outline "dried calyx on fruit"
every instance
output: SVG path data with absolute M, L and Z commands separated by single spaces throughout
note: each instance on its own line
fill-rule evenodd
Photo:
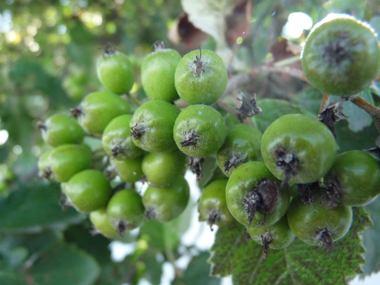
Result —
M 253 219 L 255 215 L 256 211 L 261 211 L 264 215 L 264 220 L 258 224 L 264 225 L 268 214 L 273 212 L 277 203 L 279 196 L 279 191 L 278 187 L 275 182 L 263 178 L 249 191 L 247 193 L 245 197 L 242 201 L 243 206 L 248 218 L 248 224 L 250 228 Z

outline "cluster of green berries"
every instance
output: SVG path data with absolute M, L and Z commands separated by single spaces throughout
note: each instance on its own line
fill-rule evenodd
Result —
M 259 124 L 261 115 L 257 116 L 257 124 L 261 129 L 228 118 L 211 105 L 217 101 L 225 91 L 227 83 L 227 70 L 221 58 L 213 51 L 197 49 L 182 57 L 173 49 L 164 48 L 163 43 L 155 43 L 155 50 L 142 61 L 141 80 L 145 92 L 151 100 L 141 105 L 132 113 L 126 96 L 119 96 L 129 92 L 134 82 L 133 71 L 126 55 L 107 48 L 96 64 L 99 78 L 109 92 L 94 92 L 85 97 L 77 108 L 71 110 L 72 115 L 55 115 L 39 125 L 46 143 L 53 147 L 41 156 L 39 166 L 42 177 L 61 182 L 63 192 L 67 198 L 65 205 L 73 205 L 79 212 L 88 213 L 92 222 L 98 231 L 111 238 L 140 226 L 145 218 L 165 222 L 175 219 L 183 212 L 189 202 L 189 186 L 184 177 L 186 166 L 190 166 L 198 178 L 202 178 L 202 163 L 207 159 L 212 158 L 217 166 L 204 185 L 199 203 L 199 220 L 222 227 L 234 222 L 243 224 L 252 238 L 263 246 L 264 257 L 268 256 L 269 248 L 279 249 L 287 246 L 297 237 L 309 245 L 324 245 L 331 252 L 333 242 L 343 237 L 350 228 L 352 220 L 352 206 L 362 206 L 372 201 L 380 192 L 380 162 L 369 153 L 361 150 L 354 150 L 337 155 L 338 147 L 333 134 L 327 126 L 318 120 L 303 114 L 290 114 L 281 116 L 269 125 Z M 311 83 L 326 92 L 347 96 L 363 90 L 379 71 L 380 61 L 376 62 L 375 72 L 367 72 L 367 80 L 351 80 L 350 75 L 357 61 L 365 57 L 358 45 L 373 41 L 373 31 L 370 38 L 363 32 L 352 31 L 351 25 L 369 28 L 350 17 L 335 17 L 339 29 L 348 21 L 348 30 L 329 34 L 331 20 L 316 26 L 306 42 L 302 60 L 305 72 Z M 113 170 L 102 171 L 94 167 L 92 151 L 82 141 L 86 134 L 100 136 L 105 155 Z M 338 76 L 350 78 L 344 84 L 354 84 L 351 89 L 339 81 L 329 82 L 314 75 L 318 72 L 323 73 L 333 68 L 346 71 Z M 240 111 L 243 116 L 251 116 L 261 110 L 256 103 L 243 97 Z M 141 179 L 148 182 L 148 188 L 142 196 L 132 186 Z M 129 189 L 111 188 L 114 176 L 131 185 Z M 190 105 L 180 109 L 173 103 L 179 98 Z M 371 56 L 380 58 L 380 47 L 375 37 L 376 46 Z M 317 71 L 313 61 L 322 61 Z M 319 87 L 319 79 L 326 85 Z

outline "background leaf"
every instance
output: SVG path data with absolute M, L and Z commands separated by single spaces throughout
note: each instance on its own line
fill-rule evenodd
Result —
M 41 230 L 45 227 L 56 227 L 65 225 L 67 223 L 75 223 L 80 221 L 84 217 L 72 208 L 71 208 L 64 212 L 59 205 L 59 201 L 61 194 L 60 189 L 58 184 L 50 184 L 48 185 L 40 183 L 34 184 L 22 185 L 18 190 L 13 192 L 7 197 L 0 198 L 0 232 L 4 232 L 15 231 L 19 232 L 26 231 L 26 232 L 31 231 L 35 232 Z
M 334 243 L 334 249 L 332 253 L 328 254 L 325 248 L 309 246 L 297 239 L 289 247 L 282 250 L 271 250 L 269 254 L 269 258 L 265 260 L 262 257 L 262 250 L 260 245 L 256 244 L 253 240 L 245 238 L 246 232 L 245 228 L 239 225 L 236 225 L 230 228 L 220 228 L 217 233 L 215 243 L 211 250 L 211 257 L 209 261 L 212 263 L 211 270 L 211 275 L 225 276 L 232 274 L 233 284 L 346 284 L 348 278 L 350 278 L 362 272 L 360 267 L 364 262 L 362 255 L 364 250 L 358 233 L 364 231 L 366 227 L 373 225 L 369 218 L 369 214 L 362 208 L 354 208 L 354 221 L 350 230 L 344 238 Z
M 25 276 L 38 284 L 49 284 L 64 285 L 68 284 L 87 285 L 93 284 L 100 272 L 100 268 L 93 257 L 87 253 L 79 249 L 73 245 L 58 244 L 38 259 L 32 266 L 32 267 L 25 272 Z

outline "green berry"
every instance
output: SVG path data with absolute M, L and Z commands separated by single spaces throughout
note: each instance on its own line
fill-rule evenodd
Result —
M 180 110 L 173 105 L 167 102 L 158 100 L 154 100 L 145 103 L 136 110 L 130 122 L 130 126 L 134 143 L 139 147 L 149 152 L 163 152 L 173 150 L 176 148 L 173 138 L 173 127 Z
M 133 141 L 131 134 L 131 130 L 129 126 L 130 122 L 132 118 L 132 115 L 127 114 L 125 115 L 121 115 L 115 118 L 108 124 L 103 133 L 102 137 L 102 141 L 103 147 L 106 153 L 113 158 L 119 160 L 126 160 L 137 157 L 143 154 L 143 150 L 137 147 Z
M 255 228 L 249 227 L 247 230 L 253 240 L 257 243 L 263 246 L 263 257 L 266 258 L 268 257 L 269 248 L 276 250 L 288 247 L 292 243 L 295 238 L 294 234 L 291 230 L 288 223 L 286 215 L 277 222 L 271 226 L 267 228 Z
M 174 75 L 178 64 L 181 59 L 181 55 L 173 49 L 165 48 L 162 42 L 158 42 L 154 44 L 155 51 L 147 55 L 144 59 L 141 66 L 141 81 L 145 92 L 150 99 L 172 102 L 178 99 L 179 97 L 175 88 L 174 81 Z
M 52 150 L 48 158 L 48 163 L 54 179 L 60 182 L 64 182 L 68 181 L 71 177 L 77 173 L 90 167 L 92 162 L 91 153 L 89 149 L 83 146 L 79 145 L 65 144 L 57 147 Z
M 143 203 L 146 210 L 145 214 L 148 219 L 153 218 L 160 222 L 167 222 L 172 220 L 178 217 L 185 209 L 189 201 L 189 186 L 186 180 L 181 176 L 174 181 L 170 187 L 156 188 L 149 186 L 143 196 Z
M 175 122 L 174 129 L 174 139 L 179 149 L 187 155 L 200 158 L 208 156 L 218 151 L 223 144 L 226 136 L 226 130 L 223 118 L 220 113 L 213 108 L 205 105 L 191 105 L 182 111 Z
M 104 174 L 97 170 L 89 169 L 80 172 L 76 174 L 66 183 L 62 184 L 62 190 L 66 195 L 68 199 L 68 203 L 73 205 L 78 211 L 85 213 L 89 213 L 96 210 L 106 207 L 108 201 L 111 195 L 111 188 Z
M 310 245 L 325 246 L 330 253 L 332 250 L 333 242 L 336 241 L 345 236 L 350 228 L 352 221 L 352 209 L 348 206 L 338 206 L 333 209 L 330 209 L 320 206 L 321 198 L 320 194 L 316 193 L 314 202 L 311 204 L 303 204 L 301 196 L 298 196 L 293 199 L 291 203 L 287 214 L 289 226 L 294 234 L 302 241 Z
M 113 160 L 112 163 L 115 169 L 117 174 L 123 182 L 136 182 L 140 180 L 143 175 L 142 168 L 142 161 L 143 157 L 142 156 L 127 160 Z
M 138 193 L 133 190 L 128 189 L 124 189 L 119 191 L 113 195 L 109 202 L 107 206 L 107 213 L 109 217 L 111 223 L 117 230 L 120 236 L 125 230 L 133 230 L 141 225 L 144 217 L 144 207 L 142 203 L 142 198 Z
M 266 228 L 272 225 L 278 221 L 284 216 L 288 208 L 290 201 L 290 192 L 288 188 L 279 189 L 278 181 L 268 169 L 262 161 L 252 161 L 241 165 L 232 173 L 228 180 L 226 188 L 226 197 L 227 205 L 229 210 L 236 220 L 247 227 L 255 227 Z
M 324 181 L 328 188 L 328 193 L 332 194 L 333 201 L 340 203 L 347 206 L 363 206 L 371 202 L 380 192 L 380 162 L 367 152 L 359 150 L 352 150 L 338 155 L 333 165 L 324 178 Z
M 124 100 L 120 97 L 112 93 L 108 92 L 93 92 L 88 95 L 84 98 L 79 106 L 71 110 L 71 113 L 76 117 L 77 117 L 80 124 L 86 132 L 98 134 L 102 134 L 104 130 L 111 120 L 121 115 L 130 113 L 130 107 L 128 102 Z
M 216 180 L 207 185 L 203 191 L 200 200 L 198 208 L 199 216 L 199 221 L 206 221 L 210 225 L 211 231 L 214 224 L 218 226 L 224 226 L 235 220 L 229 211 L 226 202 L 226 191 L 227 179 L 222 179 L 220 180 Z
M 315 182 L 325 175 L 331 167 L 335 159 L 337 148 L 334 136 L 328 128 L 322 123 L 317 120 L 301 114 L 290 114 L 281 117 L 275 121 L 267 128 L 262 137 L 261 149 L 263 158 L 266 165 L 277 179 L 284 180 L 283 184 L 290 183 L 303 184 Z
M 101 208 L 90 213 L 89 217 L 97 232 L 98 232 L 109 238 L 114 238 L 116 235 L 116 230 L 110 222 L 109 217 L 107 213 L 106 208 Z
M 152 186 L 161 187 L 170 186 L 175 179 L 179 176 L 183 176 L 186 170 L 186 165 L 187 157 L 183 153 L 178 150 L 174 150 L 170 152 L 152 153 L 147 153 L 144 157 L 142 161 L 142 170 L 147 179 Z
M 249 161 L 260 160 L 261 158 L 261 141 L 262 133 L 258 130 L 249 125 L 241 124 L 237 124 L 230 129 L 227 135 L 223 145 L 217 152 L 217 161 L 220 169 L 229 177 L 234 170 L 240 165 Z
M 75 119 L 75 118 L 62 114 L 57 114 L 50 117 L 43 123 L 38 123 L 38 127 L 42 132 L 42 136 L 45 142 L 49 145 L 54 147 L 58 146 L 62 144 L 79 144 L 83 141 L 84 135 L 84 131 Z
M 183 56 L 177 67 L 175 74 L 175 86 L 180 98 L 190 104 L 205 104 L 210 105 L 216 102 L 224 92 L 227 85 L 227 71 L 223 60 L 214 52 L 210 50 L 195 50 Z
M 342 96 L 349 96 L 359 93 L 369 86 L 371 82 L 378 74 L 380 67 L 380 46 L 375 33 L 369 25 L 359 21 L 353 17 L 345 14 L 331 14 L 315 25 L 308 36 L 302 54 L 302 67 L 306 77 L 313 85 L 324 93 Z
M 128 93 L 131 89 L 133 85 L 134 81 L 134 74 L 132 66 L 128 58 L 124 53 L 114 50 L 113 51 L 110 47 L 106 47 L 102 56 L 98 58 L 96 66 L 97 74 L 99 79 L 104 86 L 114 93 L 121 94 Z

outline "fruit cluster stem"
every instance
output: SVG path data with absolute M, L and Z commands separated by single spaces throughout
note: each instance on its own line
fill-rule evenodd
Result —
M 380 134 L 380 108 L 372 105 L 362 98 L 358 96 L 352 96 L 354 97 L 350 98 L 351 102 L 353 103 L 365 111 L 370 115 L 373 120 L 375 126 L 379 134 Z

